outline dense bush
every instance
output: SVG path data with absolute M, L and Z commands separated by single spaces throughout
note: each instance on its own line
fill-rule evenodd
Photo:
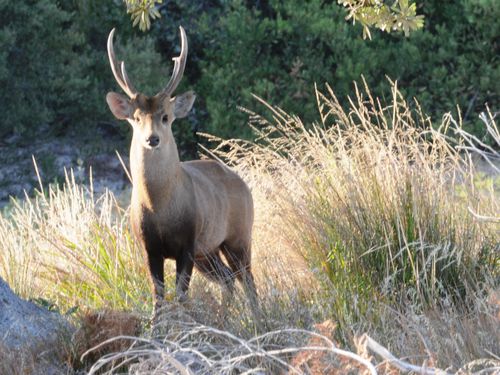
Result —
M 165 16 L 175 19 L 175 10 L 183 11 L 181 21 L 190 26 L 188 34 L 200 50 L 191 50 L 198 62 L 199 75 L 193 83 L 203 100 L 210 118 L 206 123 L 206 131 L 225 136 L 237 136 L 242 134 L 245 115 L 238 112 L 237 106 L 255 107 L 251 92 L 289 111 L 299 114 L 307 121 L 314 119 L 316 102 L 311 100 L 314 81 L 320 86 L 329 81 L 341 97 L 352 92 L 352 82 L 364 75 L 376 96 L 388 95 L 385 79 L 386 75 L 398 80 L 407 98 L 417 96 L 425 111 L 436 119 L 459 105 L 463 115 L 465 128 L 483 135 L 477 116 L 487 102 L 494 110 L 498 105 L 500 74 L 497 58 L 499 27 L 500 8 L 494 6 L 494 1 L 463 0 L 452 2 L 431 1 L 421 2 L 419 12 L 427 17 L 425 29 L 415 33 L 409 38 L 396 34 L 389 35 L 375 32 L 372 41 L 363 40 L 360 25 L 352 26 L 344 20 L 345 10 L 334 1 L 313 0 L 306 2 L 295 0 L 285 1 L 270 0 L 257 2 L 225 1 L 186 2 L 182 8 L 168 7 Z
M 425 30 L 413 33 L 409 39 L 400 34 L 389 34 L 373 31 L 373 41 L 362 40 L 361 26 L 345 22 L 346 10 L 335 1 L 312 0 L 308 1 L 176 0 L 165 1 L 159 8 L 163 18 L 154 22 L 147 36 L 134 28 L 122 2 L 60 0 L 25 0 L 14 2 L 0 0 L 0 98 L 4 111 L 0 126 L 0 136 L 13 132 L 30 134 L 42 124 L 49 124 L 51 129 L 81 128 L 111 119 L 104 100 L 105 92 L 118 89 L 109 70 L 105 46 L 107 34 L 112 27 L 117 27 L 117 46 L 120 57 L 126 60 L 131 78 L 140 90 L 152 94 L 168 79 L 172 56 L 178 53 L 178 27 L 181 23 L 187 30 L 190 49 L 186 74 L 179 91 L 192 87 L 199 93 L 193 115 L 175 128 L 182 149 L 187 147 L 186 141 L 193 130 L 202 130 L 226 137 L 250 136 L 245 115 L 237 107 L 255 107 L 253 93 L 293 113 L 300 114 L 306 122 L 313 121 L 317 103 L 313 98 L 314 83 L 330 82 L 341 97 L 352 92 L 352 82 L 363 74 L 375 95 L 381 97 L 388 95 L 385 75 L 397 80 L 406 97 L 418 97 L 425 112 L 437 119 L 458 104 L 462 112 L 465 127 L 479 135 L 483 134 L 477 116 L 487 102 L 494 111 L 498 110 L 500 72 L 497 59 L 500 8 L 495 6 L 495 0 L 462 0 L 451 2 L 431 1 L 419 2 L 418 13 L 426 16 Z
M 89 63 L 85 58 L 80 58 L 80 52 L 84 47 L 84 37 L 71 23 L 72 15 L 61 9 L 49 0 L 12 2 L 1 0 L 0 5 L 0 12 L 2 19 L 0 34 L 0 83 L 1 89 L 0 94 L 3 110 L 0 131 L 2 135 L 11 130 L 22 132 L 48 122 L 61 121 L 77 109 L 76 102 L 84 103 L 82 95 L 90 86 L 90 79 L 83 74 Z
M 83 2 L 69 0 L 59 1 L 43 0 L 39 1 L 25 0 L 15 2 L 0 0 L 0 101 L 4 110 L 0 124 L 0 136 L 11 134 L 32 135 L 40 128 L 61 131 L 69 129 L 89 129 L 88 125 L 112 119 L 104 99 L 107 91 L 119 89 L 110 70 L 106 52 L 106 39 L 111 28 L 118 27 L 116 47 L 120 59 L 126 59 L 129 74 L 138 87 L 148 93 L 158 89 L 157 74 L 165 74 L 161 56 L 154 51 L 154 42 L 151 37 L 135 36 L 127 16 L 121 8 L 112 2 L 93 0 Z

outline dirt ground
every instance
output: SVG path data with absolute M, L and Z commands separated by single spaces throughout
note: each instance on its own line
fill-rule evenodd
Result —
M 25 194 L 32 195 L 35 189 L 39 189 L 39 183 L 33 160 L 34 158 L 45 188 L 50 184 L 62 184 L 65 180 L 65 171 L 73 170 L 76 181 L 88 185 L 90 181 L 90 170 L 92 170 L 92 177 L 94 190 L 97 194 L 107 188 L 116 192 L 121 191 L 129 185 L 128 179 L 115 152 L 116 148 L 128 166 L 128 150 L 124 141 L 118 136 L 106 137 L 106 142 L 95 143 L 75 138 L 71 136 L 31 139 L 29 143 L 21 142 L 13 137 L 0 141 L 0 209 L 10 202 L 10 197 L 23 198 Z

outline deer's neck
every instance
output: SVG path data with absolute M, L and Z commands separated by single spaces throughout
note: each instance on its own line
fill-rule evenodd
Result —
M 180 191 L 179 186 L 183 180 L 183 174 L 175 142 L 172 137 L 168 144 L 164 144 L 156 149 L 147 149 L 143 147 L 138 140 L 132 140 L 132 144 L 130 156 L 131 173 L 133 183 L 132 204 L 139 204 L 153 211 L 162 208 L 175 198 L 176 191 Z

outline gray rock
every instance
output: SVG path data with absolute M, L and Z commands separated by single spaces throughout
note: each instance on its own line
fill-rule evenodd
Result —
M 69 337 L 75 329 L 61 315 L 47 310 L 28 301 L 21 299 L 13 292 L 5 281 L 0 278 L 0 344 L 5 348 L 13 350 L 32 350 L 37 351 L 41 349 L 46 351 L 51 349 L 56 350 L 62 343 L 64 337 Z

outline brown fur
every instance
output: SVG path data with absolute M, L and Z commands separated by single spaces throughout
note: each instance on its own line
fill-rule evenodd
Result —
M 118 119 L 125 119 L 133 126 L 133 135 L 130 152 L 130 162 L 133 185 L 131 204 L 131 220 L 133 230 L 146 252 L 155 293 L 155 308 L 159 307 L 163 299 L 164 259 L 174 259 L 176 263 L 176 291 L 179 299 L 185 299 L 194 265 L 209 278 L 223 284 L 232 292 L 235 276 L 243 282 L 249 295 L 255 297 L 256 293 L 250 264 L 251 256 L 251 236 L 253 221 L 253 205 L 251 193 L 244 181 L 226 166 L 216 161 L 196 161 L 180 162 L 171 127 L 175 118 L 185 117 L 191 108 L 196 96 L 191 92 L 172 98 L 169 94 L 162 92 L 153 97 L 136 94 L 129 100 L 118 93 L 109 93 L 106 98 L 112 112 Z M 221 260 L 221 253 L 225 258 L 229 267 Z

